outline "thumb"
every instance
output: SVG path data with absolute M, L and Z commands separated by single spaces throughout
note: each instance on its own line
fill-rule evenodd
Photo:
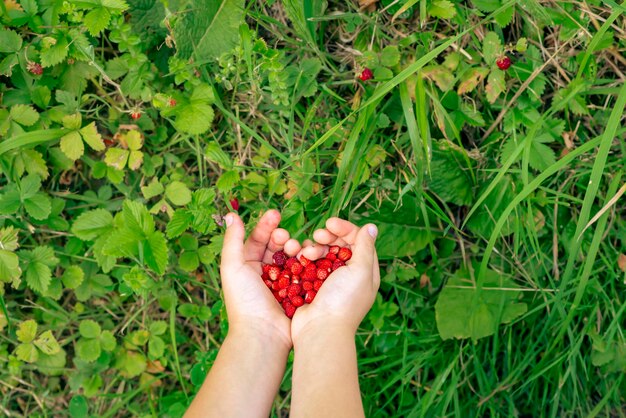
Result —
M 372 224 L 367 224 L 358 231 L 353 249 L 353 255 L 350 261 L 362 267 L 371 269 L 373 266 L 374 260 L 376 256 L 375 245 L 375 241 L 378 231 L 376 225 Z
M 245 233 L 243 222 L 237 214 L 233 213 L 229 213 L 224 218 L 225 224 L 227 228 L 224 237 L 221 258 L 221 263 L 222 267 L 234 268 L 238 268 L 244 263 L 243 252 Z

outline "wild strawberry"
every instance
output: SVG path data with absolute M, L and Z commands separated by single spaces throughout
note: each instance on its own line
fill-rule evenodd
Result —
M 33 62 L 29 62 L 27 65 L 27 69 L 31 74 L 36 75 L 42 75 L 43 73 L 43 68 L 40 63 Z
M 336 254 L 332 253 L 328 253 L 326 256 L 326 259 L 330 261 L 335 261 L 337 257 Z
M 272 290 L 277 291 L 281 289 L 280 285 L 278 280 L 273 282 L 272 286 Z
M 299 260 L 301 264 L 301 265 L 305 267 L 311 263 L 311 261 L 305 257 L 301 255 Z
M 498 59 L 497 58 L 496 65 L 497 65 L 499 69 L 506 71 L 511 65 L 511 59 L 507 56 L 503 56 Z
M 326 280 L 329 275 L 329 273 L 327 270 L 323 269 L 318 269 L 317 272 L 317 279 L 322 280 Z
M 263 272 L 261 275 L 262 280 L 269 280 L 269 275 L 267 273 Z
M 277 280 L 281 273 L 281 271 L 280 267 L 276 266 L 270 266 L 267 273 L 270 279 L 274 281 Z
M 272 293 L 276 300 L 280 303 L 281 303 L 284 298 L 279 295 L 279 292 L 275 291 L 272 292 Z
M 277 266 L 281 266 L 282 267 L 285 263 L 288 257 L 287 256 L 284 252 L 285 251 L 278 251 L 274 253 L 273 257 L 273 261 Z
M 333 262 L 332 271 L 338 270 L 337 269 L 340 267 L 345 266 L 345 263 L 343 261 L 339 260 L 336 260 Z
M 292 274 L 297 275 L 299 275 L 304 269 L 304 267 L 299 263 L 295 263 L 291 266 L 291 270 Z
M 296 306 L 296 308 L 304 305 L 304 300 L 301 296 L 297 295 L 290 298 L 290 300 L 295 308 Z
M 368 68 L 364 68 L 362 72 L 359 76 L 359 78 L 361 81 L 365 81 L 369 80 L 373 78 L 373 74 L 372 70 Z
M 313 289 L 313 282 L 311 281 L 303 281 L 302 284 L 302 288 L 304 291 L 308 291 Z
M 323 282 L 322 280 L 315 280 L 313 283 L 313 288 L 315 291 L 319 291 L 320 287 L 322 286 Z
M 280 298 L 281 297 L 283 299 L 287 297 L 287 288 L 282 288 L 284 289 L 281 289 L 277 292 Z
M 296 264 L 300 265 L 299 261 L 294 257 L 290 257 L 286 260 L 284 268 L 287 269 L 291 270 L 293 265 Z
M 323 270 L 330 271 L 332 267 L 332 261 L 324 258 L 324 259 L 317 260 L 316 265 L 318 269 Z
M 230 200 L 230 204 L 233 209 L 233 210 L 238 211 L 240 206 L 237 198 L 234 198 Z
M 311 281 L 316 279 L 317 277 L 317 270 L 314 265 L 313 265 L 312 264 L 308 266 L 312 266 L 314 267 L 312 268 L 305 268 L 305 269 L 301 276 L 303 280 L 309 280 Z
M 337 254 L 339 252 L 340 248 L 339 246 L 334 245 L 329 247 L 329 253 L 333 254 Z
M 300 277 L 297 275 L 296 275 L 292 277 L 291 283 L 295 284 L 299 284 L 300 282 Z
M 293 298 L 292 297 L 300 294 L 301 290 L 302 290 L 300 285 L 298 284 L 292 284 L 288 286 L 287 291 L 287 295 L 289 298 Z
M 295 313 L 296 309 L 296 307 L 288 300 L 284 300 L 282 304 L 284 310 L 287 317 L 292 318 Z
M 289 277 L 283 276 L 281 276 L 278 281 L 280 290 L 281 289 L 286 288 L 290 285 L 290 281 Z
M 175 99 L 171 98 L 168 101 L 168 105 L 169 107 L 173 107 L 177 105 L 177 101 Z
M 262 271 L 264 274 L 268 274 L 270 267 L 271 269 L 271 264 L 262 264 Z
M 140 111 L 133 111 L 132 113 L 131 111 L 130 117 L 134 120 L 139 120 L 137 119 L 141 118 L 142 114 Z
M 310 290 L 305 293 L 304 300 L 305 303 L 309 303 L 310 304 L 314 299 L 317 293 L 317 292 L 313 290 Z
M 352 252 L 349 248 L 345 247 L 342 247 L 337 254 L 337 258 L 342 261 L 344 262 L 349 260 L 352 256 Z
M 274 282 L 270 281 L 272 280 L 264 280 L 264 282 L 268 288 L 272 288 L 272 286 Z

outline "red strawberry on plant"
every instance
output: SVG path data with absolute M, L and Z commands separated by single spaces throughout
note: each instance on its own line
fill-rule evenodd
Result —
M 169 107 L 173 107 L 176 106 L 177 102 L 175 99 L 171 98 L 168 101 L 168 105 Z
M 137 119 L 141 118 L 142 114 L 140 111 L 136 110 L 130 113 L 130 117 L 134 120 L 139 120 Z
M 511 65 L 511 59 L 507 56 L 505 55 L 496 60 L 496 64 L 498 68 L 504 71 L 506 71 Z
M 234 198 L 230 200 L 230 204 L 233 209 L 233 210 L 238 211 L 240 207 L 240 206 L 239 202 L 237 198 Z
M 364 68 L 362 72 L 359 76 L 359 78 L 361 81 L 365 81 L 369 80 L 373 78 L 373 74 L 372 70 L 366 67 L 367 68 Z
M 43 73 L 43 68 L 40 63 L 32 62 L 28 62 L 27 67 L 27 69 L 31 74 L 36 75 L 42 75 Z

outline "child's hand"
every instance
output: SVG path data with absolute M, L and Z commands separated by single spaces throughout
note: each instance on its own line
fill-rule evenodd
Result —
M 261 263 L 271 263 L 273 253 L 282 249 L 291 257 L 300 251 L 300 245 L 296 240 L 290 239 L 288 231 L 277 227 L 280 221 L 280 213 L 272 209 L 264 214 L 244 245 L 245 230 L 243 223 L 237 214 L 229 213 L 224 217 L 227 228 L 224 239 L 220 270 L 230 330 L 235 332 L 252 330 L 253 335 L 261 332 L 272 338 L 277 338 L 289 347 L 292 345 L 290 328 L 291 322 L 261 279 Z
M 335 328 L 354 334 L 358 326 L 373 304 L 380 282 L 380 274 L 376 252 L 374 244 L 377 230 L 374 224 L 368 224 L 361 228 L 347 221 L 337 218 L 330 218 L 326 223 L 326 228 L 314 232 L 314 240 L 321 245 L 307 246 L 306 242 L 301 254 L 310 259 L 316 259 L 325 255 L 328 250 L 328 245 L 350 246 L 353 253 L 352 257 L 345 266 L 333 272 L 326 280 L 312 303 L 299 308 L 292 319 L 291 334 L 294 342 L 303 334 L 310 332 L 316 332 L 322 329 Z

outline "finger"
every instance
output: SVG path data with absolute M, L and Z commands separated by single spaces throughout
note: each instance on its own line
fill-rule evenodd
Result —
M 325 256 L 328 251 L 328 245 L 313 244 L 303 248 L 302 253 L 303 256 L 310 260 L 316 260 Z
M 230 213 L 223 217 L 227 228 L 224 237 L 221 258 L 221 265 L 224 267 L 235 269 L 239 268 L 245 261 L 243 257 L 245 230 L 244 225 L 240 217 L 235 213 Z
M 353 264 L 359 267 L 373 271 L 375 261 L 377 257 L 375 247 L 375 241 L 378 231 L 374 224 L 367 224 L 358 230 L 352 250 L 353 254 L 351 259 L 348 261 L 349 265 Z
M 337 236 L 326 229 L 319 229 L 315 231 L 314 230 L 313 236 L 314 240 L 318 243 L 326 245 L 328 245 L 332 243 L 337 240 Z
M 258 261 L 262 259 L 271 237 L 272 232 L 276 229 L 280 221 L 281 217 L 280 213 L 275 210 L 269 210 L 263 214 L 263 215 L 250 235 L 243 248 L 243 255 L 245 260 L 252 261 Z
M 272 254 L 277 251 L 282 250 L 285 244 L 289 240 L 290 236 L 287 230 L 281 228 L 277 228 L 272 232 L 270 240 L 267 248 Z
M 297 255 L 300 251 L 302 247 L 298 241 L 294 239 L 289 239 L 284 245 L 284 250 L 286 254 L 290 257 L 293 257 Z
M 359 231 L 359 227 L 348 221 L 335 217 L 328 219 L 326 223 L 326 229 L 331 233 L 335 235 L 339 238 L 344 240 L 346 244 L 352 245 L 355 241 L 357 234 Z

